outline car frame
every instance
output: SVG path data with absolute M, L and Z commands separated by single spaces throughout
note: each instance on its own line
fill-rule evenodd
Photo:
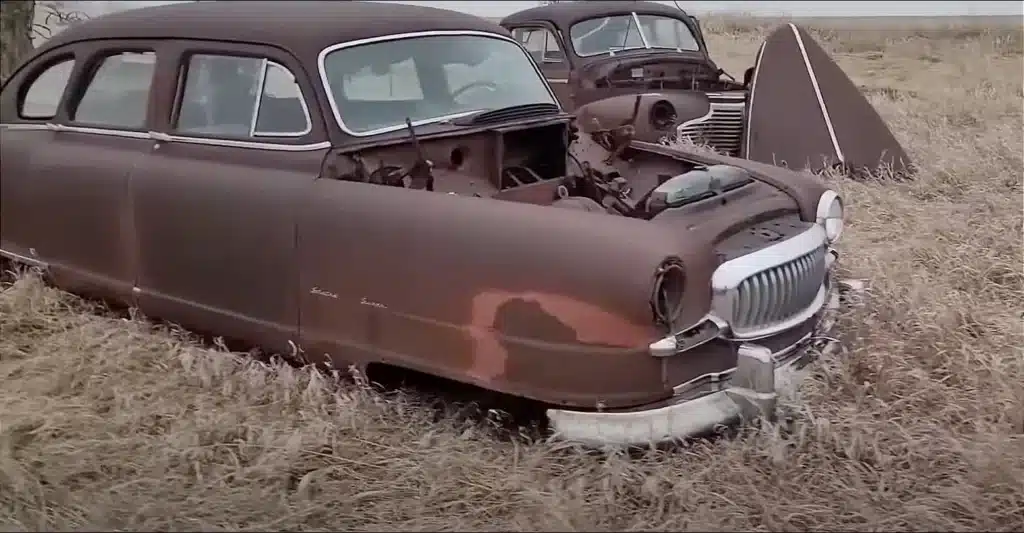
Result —
M 378 364 L 423 373 L 542 403 L 555 435 L 594 445 L 631 445 L 690 437 L 739 420 L 773 416 L 777 399 L 806 372 L 837 301 L 832 273 L 844 215 L 841 197 L 817 176 L 741 159 L 636 140 L 635 122 L 581 132 L 557 100 L 527 51 L 500 26 L 472 16 L 440 9 L 376 2 L 238 2 L 186 3 L 136 9 L 82 22 L 57 35 L 25 60 L 0 91 L 0 257 L 43 269 L 52 284 L 72 292 L 139 308 L 147 316 L 335 368 L 355 367 L 372 377 Z M 462 100 L 465 86 L 480 86 L 476 99 Z
M 841 167 L 851 172 L 883 172 L 903 176 L 912 171 L 912 160 L 872 106 L 840 68 L 804 29 L 790 22 L 768 35 L 739 82 L 719 67 L 712 58 L 698 19 L 677 7 L 655 2 L 613 0 L 597 2 L 557 2 L 516 12 L 502 19 L 500 23 L 529 48 L 564 106 L 579 114 L 584 128 L 595 119 L 604 124 L 615 123 L 629 116 L 634 94 L 648 94 L 636 138 L 650 142 L 686 141 L 707 145 L 723 154 L 812 171 Z M 596 40 L 620 31 L 623 47 L 608 47 L 608 42 Z M 581 54 L 581 45 L 593 48 Z M 632 47 L 624 46 L 632 36 Z

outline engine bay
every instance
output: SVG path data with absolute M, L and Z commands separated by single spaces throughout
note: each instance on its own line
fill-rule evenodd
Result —
M 523 125 L 499 126 L 461 135 L 420 138 L 410 124 L 408 141 L 337 154 L 326 163 L 325 174 L 341 180 L 459 195 L 527 203 L 616 215 L 650 220 L 665 210 L 682 207 L 717 197 L 755 181 L 744 169 L 723 165 L 706 167 L 680 159 L 629 148 L 634 131 L 631 121 L 606 129 L 598 128 L 583 136 L 569 119 L 559 118 Z

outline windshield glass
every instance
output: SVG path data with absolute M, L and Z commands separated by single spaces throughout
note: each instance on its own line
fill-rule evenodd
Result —
M 585 20 L 575 24 L 570 29 L 570 38 L 577 55 L 584 57 L 631 49 L 653 48 L 658 49 L 671 49 L 683 51 L 698 51 L 700 48 L 696 39 L 688 27 L 682 20 L 662 15 L 642 15 L 626 14 Z
M 556 103 L 527 53 L 515 42 L 501 38 L 476 35 L 436 35 L 384 41 L 335 50 L 325 55 L 321 69 L 342 128 L 356 135 L 369 135 L 404 128 L 406 117 L 416 124 L 437 122 L 477 111 L 540 103 Z

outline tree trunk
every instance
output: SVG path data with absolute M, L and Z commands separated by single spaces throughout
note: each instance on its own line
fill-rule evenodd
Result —
M 7 79 L 25 58 L 33 49 L 32 42 L 35 4 L 35 0 L 3 0 L 0 4 L 0 83 Z

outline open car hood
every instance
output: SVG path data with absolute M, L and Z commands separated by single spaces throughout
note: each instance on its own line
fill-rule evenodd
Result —
M 838 166 L 854 171 L 891 168 L 894 173 L 901 174 L 911 170 L 911 160 L 877 112 L 853 82 L 805 30 L 793 24 L 787 24 L 774 31 L 763 43 L 758 53 L 752 77 L 747 107 L 748 123 L 741 147 L 740 157 L 797 169 L 806 168 L 813 171 Z

